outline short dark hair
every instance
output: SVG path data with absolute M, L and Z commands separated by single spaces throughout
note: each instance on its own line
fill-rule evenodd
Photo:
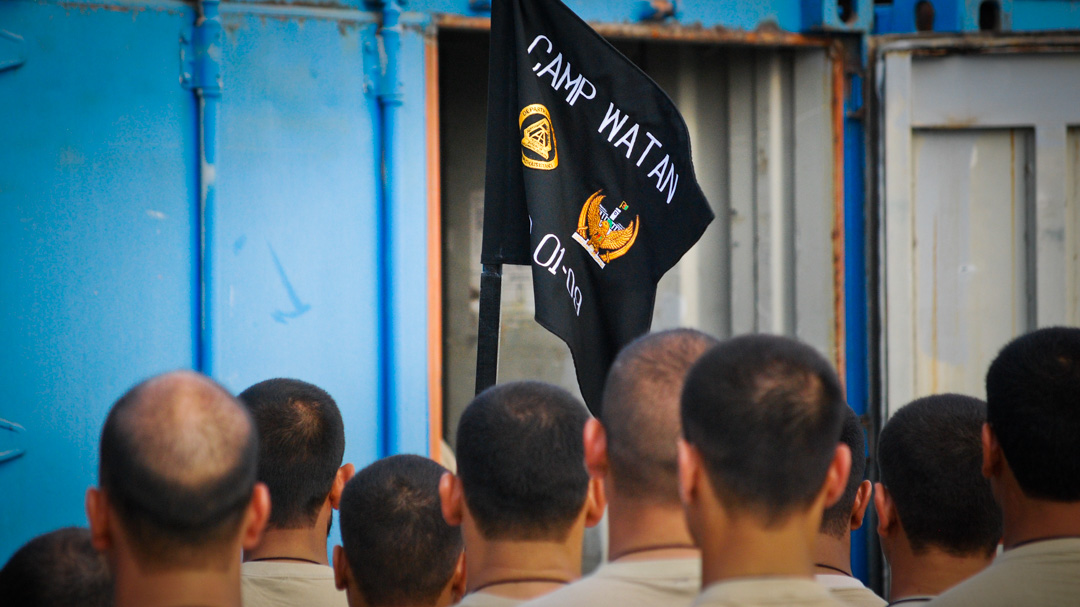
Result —
M 942 394 L 919 399 L 899 409 L 888 421 L 880 433 L 878 444 L 878 461 L 881 481 L 891 495 L 898 517 L 913 550 L 917 553 L 936 547 L 954 555 L 989 554 L 995 550 L 1002 534 L 1001 512 L 993 497 L 989 481 L 982 474 L 981 429 L 986 417 L 986 404 L 976 398 L 957 394 Z
M 523 381 L 494 386 L 482 392 L 468 405 L 459 421 L 457 436 L 457 465 L 466 503 L 483 536 L 488 539 L 536 540 L 565 538 L 584 504 L 587 494 L 589 478 L 583 462 L 584 455 L 582 433 L 588 414 L 583 404 L 564 389 L 543 382 Z
M 608 373 L 599 418 L 606 432 L 607 448 L 614 483 L 621 495 L 640 500 L 647 500 L 663 504 L 679 504 L 677 472 L 677 440 L 681 435 L 679 400 L 687 371 L 705 351 L 719 343 L 717 339 L 694 329 L 680 328 L 649 334 L 634 340 L 619 353 Z
M 1080 501 L 1080 410 L 1080 327 L 1052 327 L 1038 330 L 1015 339 L 1003 348 L 991 365 L 986 377 L 988 420 L 1020 488 L 1031 498 L 1068 502 Z
M 113 405 L 102 430 L 99 469 L 99 483 L 111 506 L 117 513 L 134 549 L 145 565 L 186 566 L 205 563 L 203 549 L 229 541 L 237 533 L 256 481 L 257 439 L 249 414 L 222 386 L 200 374 L 184 371 L 158 376 L 134 386 Z
M 93 547 L 89 529 L 68 527 L 38 536 L 20 548 L 0 571 L 0 595 L 6 604 L 28 607 L 111 607 L 113 600 L 112 578 L 105 557 Z
M 379 460 L 357 473 L 347 484 L 342 494 L 340 516 L 344 549 L 352 572 L 366 603 L 372 607 L 429 603 L 439 596 L 452 576 L 463 547 L 461 529 L 447 524 L 442 514 L 439 493 L 440 478 L 447 470 L 432 460 L 415 455 L 396 455 Z
M 248 408 L 255 422 L 259 438 L 258 480 L 267 485 L 273 505 L 268 525 L 284 529 L 309 527 L 314 524 L 321 506 L 331 491 L 344 454 L 345 440 L 343 421 L 336 403 L 328 393 L 315 385 L 294 379 L 275 378 L 260 382 L 243 391 L 238 397 Z
M 850 531 L 850 519 L 858 489 L 864 479 L 867 461 L 865 439 L 859 417 L 850 407 L 846 407 L 844 413 L 840 441 L 848 446 L 851 451 L 851 468 L 845 491 L 837 502 L 824 511 L 821 532 L 834 537 L 840 538 Z
M 686 440 L 701 452 L 709 481 L 725 507 L 762 516 L 766 525 L 776 524 L 795 511 L 809 506 L 819 493 L 837 447 L 845 404 L 838 378 L 827 360 L 810 346 L 783 336 L 756 334 L 737 337 L 721 343 L 701 357 L 688 374 L 681 399 L 683 429 Z

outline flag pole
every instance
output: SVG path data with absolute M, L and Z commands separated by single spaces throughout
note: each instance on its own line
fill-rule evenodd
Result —
M 496 384 L 497 378 L 499 338 L 500 329 L 502 264 L 482 264 L 480 287 L 476 377 L 476 394 Z

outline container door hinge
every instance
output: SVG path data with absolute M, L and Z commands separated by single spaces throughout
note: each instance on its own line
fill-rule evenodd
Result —
M 25 45 L 23 38 L 21 36 L 5 30 L 0 30 L 0 72 L 18 68 L 26 62 Z
M 204 95 L 220 96 L 222 86 L 221 63 L 223 32 L 221 23 L 215 9 L 212 14 L 204 9 L 193 26 L 186 28 L 180 35 L 180 85 L 187 89 L 200 92 Z M 211 3 L 204 2 L 199 5 Z

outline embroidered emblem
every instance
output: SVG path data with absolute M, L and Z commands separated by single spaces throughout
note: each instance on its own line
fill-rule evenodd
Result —
M 519 127 L 522 132 L 522 162 L 526 167 L 543 170 L 552 170 L 558 166 L 558 160 L 557 147 L 554 130 L 549 113 L 546 107 L 540 104 L 532 104 L 522 109 L 519 115 Z
M 629 211 L 629 206 L 624 200 L 610 214 L 601 204 L 605 197 L 601 190 L 591 195 L 584 205 L 579 216 L 578 227 L 572 238 L 583 246 L 598 265 L 603 268 L 611 261 L 627 253 L 634 243 L 640 228 L 640 217 L 635 217 L 625 226 L 616 220 L 622 213 Z

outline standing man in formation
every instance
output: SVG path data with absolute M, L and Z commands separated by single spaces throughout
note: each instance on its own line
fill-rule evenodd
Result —
M 919 399 L 899 409 L 886 423 L 879 436 L 878 461 L 881 482 L 877 484 L 874 498 L 882 550 L 890 568 L 890 599 L 895 605 L 926 602 L 986 568 L 993 561 L 1002 533 L 1001 510 L 995 502 L 988 479 L 983 476 L 981 432 L 986 419 L 986 403 L 972 397 L 955 394 L 942 394 Z
M 341 499 L 341 522 L 343 546 L 334 549 L 334 568 L 337 587 L 347 592 L 350 607 L 447 607 L 459 602 L 465 591 L 465 567 L 464 546 L 460 528 L 448 525 L 442 515 L 439 494 L 439 482 L 447 470 L 432 460 L 415 455 L 395 455 L 377 461 L 362 470 L 347 484 Z
M 444 517 L 450 525 L 461 526 L 466 548 L 468 593 L 460 604 L 466 607 L 512 607 L 567 585 L 581 576 L 582 544 L 585 527 L 598 523 L 605 507 L 601 482 L 590 479 L 583 465 L 582 431 L 589 416 L 583 404 L 563 389 L 547 384 L 529 381 L 497 385 L 482 392 L 468 406 L 459 421 L 457 436 L 458 475 L 446 474 L 439 488 Z
M 705 351 L 719 342 L 696 330 L 677 329 L 642 336 L 621 351 L 608 374 L 599 419 L 590 419 L 585 425 L 585 461 L 592 478 L 602 481 L 608 502 L 609 561 L 588 577 L 529 603 L 530 607 L 594 607 L 605 604 L 687 607 L 700 590 L 701 558 L 689 534 L 679 501 L 676 444 L 681 433 L 679 398 L 687 371 Z
M 328 393 L 314 385 L 294 379 L 271 379 L 253 385 L 238 396 L 253 416 L 259 437 L 258 479 L 269 488 L 272 506 L 267 528 L 259 544 L 245 551 L 242 569 L 244 607 L 287 607 L 301 603 L 313 607 L 346 607 L 346 595 L 336 588 L 327 555 L 327 536 L 345 484 L 353 474 L 353 464 L 342 465 L 345 443 L 344 425 L 336 403 Z
M 696 606 L 798 605 L 812 607 L 835 607 L 841 605 L 826 588 L 813 580 L 815 544 L 825 508 L 838 500 L 845 490 L 852 458 L 848 445 L 839 444 L 845 404 L 839 382 L 829 363 L 812 348 L 790 338 L 765 335 L 748 335 L 727 340 L 701 357 L 686 379 L 681 401 L 684 440 L 679 443 L 679 486 L 690 530 L 702 552 L 702 593 L 695 602 Z
M 930 604 L 941 607 L 977 605 L 981 607 L 1022 605 L 1032 607 L 1080 605 L 1080 497 L 1080 328 L 1045 328 L 1015 339 L 1001 350 L 986 375 L 987 421 L 982 430 L 983 470 L 1002 509 L 1004 551 L 991 566 L 937 598 Z
M 872 485 L 864 478 L 866 469 L 865 442 L 862 426 L 856 413 L 849 407 L 845 407 L 841 438 L 841 442 L 847 445 L 852 454 L 851 472 L 844 492 L 837 502 L 825 510 L 815 549 L 815 579 L 830 590 L 834 596 L 843 602 L 856 607 L 884 607 L 886 601 L 876 595 L 851 573 L 851 532 L 861 527 L 871 499 Z
M 239 552 L 257 545 L 270 512 L 270 497 L 265 485 L 256 482 L 258 439 L 250 414 L 226 390 L 208 378 L 194 372 L 180 371 L 152 378 L 132 388 L 115 403 L 106 420 L 100 441 L 99 487 L 87 490 L 86 507 L 94 547 L 106 554 L 115 582 L 114 590 L 116 607 L 172 607 L 180 605 L 207 607 L 241 607 Z

